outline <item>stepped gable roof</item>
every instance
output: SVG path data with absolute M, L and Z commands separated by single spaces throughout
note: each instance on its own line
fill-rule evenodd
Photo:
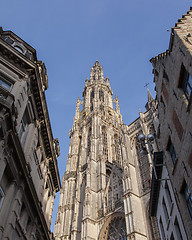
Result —
M 187 13 L 187 14 L 182 15 L 182 18 L 178 19 L 179 20 L 175 23 L 175 27 L 172 28 L 171 33 L 169 45 L 169 49 L 162 53 L 150 59 L 150 61 L 152 64 L 156 62 L 157 61 L 161 60 L 169 55 L 172 50 L 175 33 L 182 31 L 186 33 L 186 36 L 184 36 L 184 40 L 191 44 L 192 46 L 192 37 L 190 33 L 187 32 L 192 31 L 192 26 L 191 24 L 192 20 L 192 7 L 190 7 L 190 9 Z M 191 28 L 185 26 L 185 25 L 190 22 L 189 26 L 191 26 L 191 27 Z M 189 38 L 190 36 L 190 40 Z

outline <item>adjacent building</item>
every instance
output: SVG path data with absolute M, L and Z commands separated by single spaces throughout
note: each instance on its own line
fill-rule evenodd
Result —
M 182 16 L 178 21 L 172 30 L 169 47 L 167 51 L 151 59 L 151 62 L 153 66 L 154 80 L 156 86 L 157 100 L 158 105 L 157 108 L 159 116 L 159 123 L 157 139 L 158 143 L 159 151 L 162 151 L 163 159 L 163 165 L 156 167 L 163 174 L 159 177 L 163 181 L 157 181 L 153 177 L 151 201 L 151 215 L 157 216 L 161 239 L 176 239 L 180 240 L 192 239 L 192 77 L 192 8 L 187 14 Z
M 55 194 L 60 188 L 60 181 L 57 163 L 57 158 L 59 155 L 59 144 L 58 139 L 53 138 L 45 96 L 45 91 L 48 87 L 48 80 L 45 66 L 43 62 L 37 60 L 35 48 L 34 49 L 11 31 L 4 31 L 0 27 L 0 239 L 4 239 L 17 240 L 22 239 L 47 240 L 53 237 L 50 231 L 50 227 Z
M 119 102 L 117 96 L 113 97 L 113 92 L 110 86 L 108 77 L 104 78 L 102 67 L 97 60 L 91 70 L 90 79 L 86 79 L 82 100 L 78 99 L 76 103 L 76 111 L 72 128 L 69 134 L 71 140 L 70 144 L 66 171 L 63 177 L 60 199 L 54 233 L 56 240 L 70 240 L 123 239 L 134 239 L 138 240 L 153 239 L 159 240 L 160 238 L 156 217 L 151 217 L 149 213 L 150 185 L 152 164 L 152 160 L 150 154 L 140 155 L 143 145 L 137 140 L 140 133 L 147 135 L 151 133 L 155 134 L 155 127 L 154 123 L 157 117 L 155 101 L 148 90 L 148 97 L 147 110 L 144 114 L 140 112 L 140 117 L 128 126 L 123 123 Z

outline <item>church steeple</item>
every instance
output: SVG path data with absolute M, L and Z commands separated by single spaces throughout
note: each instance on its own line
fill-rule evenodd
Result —
M 103 69 L 102 67 L 96 59 L 95 65 L 91 67 L 90 79 L 86 79 L 86 82 L 83 94 L 83 106 L 86 112 L 91 112 L 96 111 L 103 115 L 104 115 L 107 110 L 107 108 L 109 108 L 113 109 L 113 93 L 110 86 L 108 77 L 104 78 Z
M 116 95 L 113 101 L 113 93 L 110 86 L 108 77 L 104 78 L 102 67 L 97 60 L 91 70 L 90 79 L 86 79 L 84 88 L 82 102 L 79 97 L 76 103 L 76 111 L 72 128 L 70 131 L 70 144 L 66 171 L 63 178 L 63 182 L 54 233 L 56 240 L 82 240 L 123 239 L 127 239 L 128 233 L 130 238 L 147 240 L 145 237 L 146 233 L 143 224 L 143 218 L 141 215 L 142 207 L 138 193 L 137 184 L 132 189 L 130 181 L 131 177 L 136 181 L 134 164 L 134 160 L 130 160 L 131 164 L 129 169 L 128 143 L 129 145 L 128 137 L 125 133 L 127 128 L 123 123 L 120 111 L 119 100 Z M 138 227 L 136 227 L 132 218 L 136 215 L 142 220 Z M 126 221 L 130 223 L 126 227 Z M 80 112 L 80 105 L 82 105 L 82 109 Z M 112 107 L 115 102 L 115 109 Z M 113 229 L 115 229 L 111 238 Z

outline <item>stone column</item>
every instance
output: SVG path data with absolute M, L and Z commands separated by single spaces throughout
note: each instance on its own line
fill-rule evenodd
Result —
M 53 210 L 54 202 L 56 194 L 54 190 L 53 196 L 52 194 L 51 199 L 50 207 L 49 216 L 49 228 L 51 225 L 52 216 Z

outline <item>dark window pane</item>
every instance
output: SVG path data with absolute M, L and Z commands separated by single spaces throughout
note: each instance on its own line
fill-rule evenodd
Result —
M 177 159 L 177 155 L 175 149 L 171 140 L 172 139 L 169 139 L 168 148 L 168 150 L 170 154 L 173 164 L 175 164 L 175 163 Z
M 7 90 L 10 90 L 12 84 L 11 83 L 7 81 L 3 78 L 0 76 L 0 85 Z
M 9 44 L 11 45 L 15 42 L 9 37 L 5 37 L 3 39 Z
M 181 68 L 180 79 L 179 83 L 179 87 L 182 88 L 187 99 L 189 100 L 191 95 L 192 89 L 192 80 L 190 75 L 185 68 L 183 64 L 182 64 Z

